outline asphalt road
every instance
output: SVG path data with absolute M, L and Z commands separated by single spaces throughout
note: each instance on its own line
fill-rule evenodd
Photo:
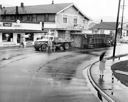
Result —
M 82 75 L 82 70 L 85 66 L 85 65 L 89 65 L 93 57 L 93 61 L 95 59 L 94 55 L 82 53 L 68 52 L 61 52 L 48 55 L 45 53 L 40 53 L 36 52 L 32 49 L 6 49 L 6 52 L 5 50 L 1 50 L 1 54 L 0 71 L 0 102 L 98 102 L 98 99 L 94 95 L 91 90 L 87 83 L 87 81 Z M 84 66 L 81 66 L 81 65 L 84 61 Z
M 0 102 L 98 102 L 98 100 L 94 95 L 91 90 L 86 79 L 83 77 L 82 72 L 83 68 L 84 68 L 89 65 L 96 59 L 97 59 L 102 51 L 93 51 L 89 50 L 89 51 L 85 50 L 81 51 L 60 52 L 49 55 L 46 53 L 39 52 L 35 52 L 33 48 L 16 48 L 12 49 L 1 49 L 0 52 Z M 128 45 L 124 44 L 117 47 L 116 52 L 116 54 L 128 53 L 127 47 L 128 49 Z M 108 55 L 112 56 L 112 51 L 113 47 L 108 50 Z

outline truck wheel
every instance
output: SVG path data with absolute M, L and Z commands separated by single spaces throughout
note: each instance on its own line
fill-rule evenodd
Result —
M 68 43 L 65 43 L 64 46 L 65 50 L 68 50 L 70 47 Z
M 44 44 L 41 46 L 41 51 L 42 51 L 46 50 L 47 46 L 48 45 Z
M 60 46 L 60 50 L 63 51 L 64 51 L 64 47 L 62 46 Z

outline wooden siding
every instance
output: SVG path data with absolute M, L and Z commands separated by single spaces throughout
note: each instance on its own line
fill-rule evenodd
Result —
M 74 7 L 69 7 L 71 8 L 67 9 L 61 13 L 60 12 L 57 16 L 56 14 L 56 23 L 57 27 L 68 28 L 73 28 L 74 26 L 74 18 L 77 18 L 77 24 L 81 26 L 87 25 L 87 21 L 88 22 L 85 18 L 84 20 L 84 17 L 81 15 L 79 13 Z M 66 16 L 67 16 L 67 23 L 63 23 L 63 17 Z M 83 22 L 85 19 L 85 22 L 84 24 Z

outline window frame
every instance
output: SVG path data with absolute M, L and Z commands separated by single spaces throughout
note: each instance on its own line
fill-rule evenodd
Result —
M 76 18 L 75 17 L 73 21 L 74 25 L 77 25 L 78 23 L 78 19 Z
M 2 33 L 2 42 L 12 42 L 13 40 L 13 33 Z M 8 37 L 5 35 L 8 34 Z
M 66 15 L 64 15 L 63 18 L 63 23 L 68 23 L 68 19 Z

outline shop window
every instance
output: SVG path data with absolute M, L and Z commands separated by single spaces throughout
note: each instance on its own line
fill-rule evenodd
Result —
M 33 41 L 34 37 L 34 34 L 32 33 L 27 33 L 25 34 L 26 38 L 26 41 Z
M 2 41 L 5 42 L 12 42 L 13 38 L 13 33 L 2 33 Z

